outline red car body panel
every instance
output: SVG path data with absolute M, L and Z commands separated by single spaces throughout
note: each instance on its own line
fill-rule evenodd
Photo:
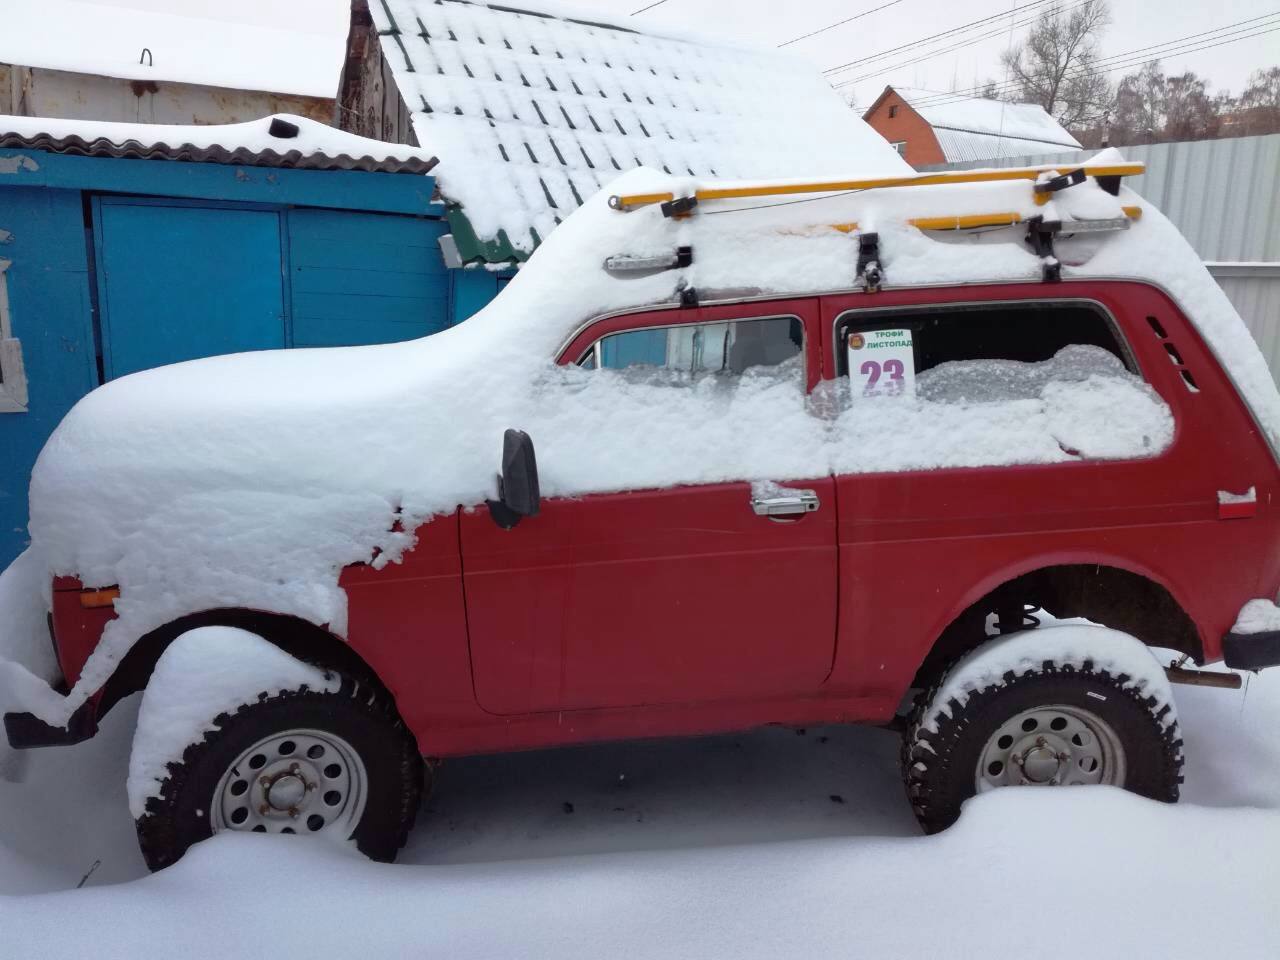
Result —
M 797 479 L 788 485 L 816 491 L 820 510 L 784 523 L 751 512 L 749 483 L 732 483 L 543 500 L 541 514 L 504 531 L 481 508 L 439 517 L 417 529 L 418 544 L 396 564 L 347 567 L 340 580 L 349 598 L 347 641 L 388 686 L 425 754 L 443 756 L 615 738 L 691 734 L 761 725 L 890 720 L 936 639 L 959 614 L 994 588 L 1026 572 L 1061 564 L 1096 564 L 1135 572 L 1166 588 L 1195 624 L 1205 661 L 1221 659 L 1221 639 L 1247 599 L 1274 596 L 1280 583 L 1280 470 L 1254 419 L 1200 335 L 1165 294 L 1146 284 L 1117 281 L 902 290 L 644 312 L 598 320 L 573 335 L 558 362 L 575 363 L 602 334 L 640 327 L 794 314 L 804 322 L 808 389 L 837 375 L 833 324 L 847 310 L 928 304 L 1064 299 L 1096 301 L 1114 318 L 1143 376 L 1168 404 L 1177 425 L 1168 449 L 1148 459 L 934 470 Z M 82 610 L 68 581 L 55 594 L 53 622 L 64 674 L 74 681 L 111 610 Z M 1253 488 L 1255 502 L 1222 505 L 1218 493 L 1242 494 Z

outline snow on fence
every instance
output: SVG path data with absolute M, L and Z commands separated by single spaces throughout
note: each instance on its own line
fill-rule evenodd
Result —
M 1127 186 L 1157 205 L 1188 239 L 1246 323 L 1263 352 L 1275 378 L 1280 384 L 1280 218 L 1275 199 L 1280 193 L 1280 133 L 1265 136 L 1119 147 L 1125 159 L 1146 163 L 1147 173 L 1127 180 Z M 924 166 L 921 171 L 1008 167 L 1060 162 L 1079 163 L 1098 153 L 1093 149 L 1045 155 L 1009 157 Z

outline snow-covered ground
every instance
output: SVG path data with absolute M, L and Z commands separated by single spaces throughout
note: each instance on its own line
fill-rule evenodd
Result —
M 125 704 L 109 717 L 99 738 L 77 747 L 30 752 L 23 783 L 0 785 L 0 953 L 3 957 L 219 957 L 258 948 L 275 958 L 302 957 L 691 957 L 1275 957 L 1280 948 L 1280 674 L 1253 676 L 1242 692 L 1175 687 L 1188 757 L 1183 804 L 1162 806 L 1108 788 L 998 791 L 969 803 L 958 825 L 938 837 L 920 837 L 897 780 L 895 733 L 863 728 L 770 729 L 742 735 L 657 743 L 626 743 L 448 762 L 398 865 L 372 864 L 333 846 L 300 838 L 224 835 L 196 847 L 174 868 L 148 878 L 135 847 L 123 783 L 136 704 Z M 82 891 L 72 890 L 98 860 Z

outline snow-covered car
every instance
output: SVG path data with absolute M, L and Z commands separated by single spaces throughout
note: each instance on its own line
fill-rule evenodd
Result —
M 894 723 L 904 730 L 903 769 L 910 801 L 925 830 L 945 828 L 968 796 L 1004 785 L 1114 784 L 1164 802 L 1177 799 L 1183 753 L 1168 679 L 1222 682 L 1186 662 L 1253 669 L 1280 663 L 1279 395 L 1251 335 L 1175 228 L 1121 184 L 1134 167 L 1107 155 L 1080 171 L 994 171 L 849 184 L 700 185 L 642 170 L 627 175 L 560 225 L 495 302 L 463 325 L 418 342 L 371 347 L 244 354 L 180 364 L 114 380 L 77 404 L 47 444 L 32 477 L 31 547 L 0 579 L 1 621 L 33 670 L 13 678 L 6 730 L 15 748 L 81 741 L 122 697 L 144 690 L 129 775 L 129 798 L 147 863 L 159 869 L 217 830 L 327 834 L 391 860 L 413 824 L 432 759 L 618 738 L 690 735 L 773 724 Z M 57 664 L 36 675 L 51 632 Z M 1150 648 L 1180 660 L 1170 674 Z

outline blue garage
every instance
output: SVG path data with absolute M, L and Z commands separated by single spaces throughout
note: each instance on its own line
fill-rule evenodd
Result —
M 350 345 L 398 341 L 427 335 L 463 319 L 493 297 L 504 278 L 486 270 L 449 270 L 439 244 L 448 227 L 428 172 L 434 161 L 415 148 L 376 144 L 380 158 L 332 149 L 375 143 L 332 130 L 312 149 L 306 142 L 315 125 L 276 118 L 224 128 L 187 128 L 198 143 L 167 144 L 100 134 L 105 124 L 48 120 L 38 133 L 30 118 L 3 118 L 18 131 L 0 126 L 0 570 L 26 544 L 27 484 L 36 455 L 58 421 L 82 395 L 108 380 L 150 367 L 216 354 L 286 347 Z

